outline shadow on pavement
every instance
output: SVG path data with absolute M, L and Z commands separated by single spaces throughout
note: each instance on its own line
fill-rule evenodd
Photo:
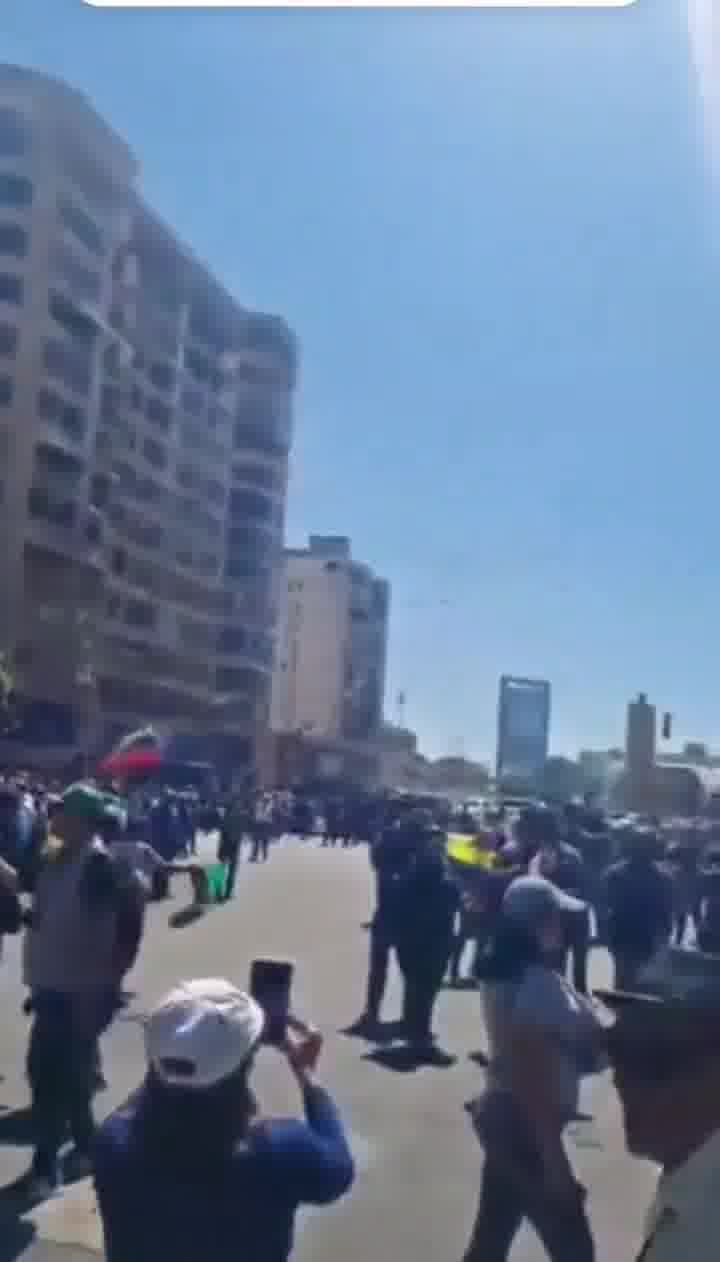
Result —
M 444 1069 L 452 1067 L 456 1062 L 456 1058 L 436 1046 L 423 1052 L 404 1045 L 392 1047 L 379 1047 L 364 1055 L 363 1059 L 384 1069 L 397 1073 L 412 1073 L 421 1068 L 433 1068 Z
M 482 1068 L 486 1068 L 489 1066 L 490 1062 L 488 1055 L 482 1050 L 476 1050 L 469 1053 L 468 1058 Z
M 377 1048 L 366 1054 L 361 1058 L 382 1068 L 397 1073 L 411 1073 L 417 1071 L 420 1067 L 422 1062 L 413 1050 L 405 1046 L 396 1046 L 398 1047 Z
M 0 1146 L 25 1146 L 32 1144 L 32 1120 L 30 1107 L 23 1107 L 0 1111 Z M 0 1262 L 2 1262 L 2 1256 L 0 1252 Z
M 203 906 L 199 906 L 195 904 L 190 905 L 175 912 L 169 918 L 168 923 L 171 928 L 180 929 L 188 926 L 194 923 L 205 915 L 207 908 Z
M 393 1021 L 379 1021 L 373 1024 L 358 1022 L 339 1031 L 344 1037 L 355 1038 L 368 1042 L 380 1044 L 390 1043 L 394 1040 L 401 1038 L 404 1031 L 404 1024 L 402 1020 Z

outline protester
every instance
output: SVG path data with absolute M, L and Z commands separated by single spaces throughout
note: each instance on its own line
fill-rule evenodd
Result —
M 386 988 L 391 953 L 395 946 L 398 915 L 398 901 L 402 891 L 402 882 L 413 859 L 412 821 L 410 826 L 397 821 L 383 831 L 379 839 L 371 848 L 370 857 L 376 880 L 376 908 L 370 924 L 370 941 L 366 1001 L 363 1013 L 351 1028 L 351 1032 L 371 1038 L 379 1033 L 381 1008 Z
M 231 899 L 234 894 L 237 870 L 240 859 L 243 839 L 252 830 L 252 819 L 250 810 L 239 798 L 235 798 L 226 812 L 220 827 L 220 841 L 218 849 L 218 861 L 227 864 L 227 874 L 224 895 L 225 900 Z
M 83 783 L 68 787 L 52 820 L 53 835 L 49 840 L 36 877 L 32 913 L 25 940 L 24 976 L 31 993 L 33 1020 L 27 1062 L 35 1146 L 31 1168 L 17 1188 L 32 1203 L 51 1195 L 61 1184 L 60 1154 L 68 1128 L 75 1147 L 64 1169 L 69 1178 L 89 1173 L 94 1124 L 91 1104 L 98 1040 L 118 1007 L 122 981 L 137 948 L 137 892 L 130 881 L 121 880 L 99 835 L 105 821 L 106 803 L 99 791 Z
M 659 953 L 645 971 L 635 976 L 635 992 L 599 992 L 615 1012 L 616 1022 L 607 1035 L 608 1050 L 622 1107 L 627 1148 L 632 1155 L 658 1163 L 661 1171 L 656 1197 L 647 1217 L 644 1242 L 636 1262 L 716 1262 L 720 1220 L 720 958 L 675 946 Z
M 530 874 L 550 880 L 562 890 L 581 901 L 582 910 L 566 917 L 564 941 L 559 952 L 558 964 L 565 972 L 568 956 L 571 956 L 573 985 L 580 992 L 587 995 L 588 987 L 587 971 L 591 934 L 589 900 L 591 891 L 587 873 L 580 851 L 561 839 L 559 822 L 553 811 L 546 809 L 535 809 L 527 836 L 540 847 L 528 866 Z
M 574 1176 L 563 1142 L 564 1127 L 577 1115 L 580 1078 L 603 1068 L 601 1025 L 590 1001 L 578 993 L 552 966 L 563 938 L 565 916 L 582 911 L 578 902 L 541 877 L 518 877 L 506 891 L 497 928 L 479 969 L 490 1052 L 487 1082 L 483 1094 L 470 1106 L 475 1128 L 485 1151 L 479 1207 L 465 1262 L 507 1262 L 514 1238 L 525 1218 L 532 1223 L 553 1262 L 593 1262 L 594 1248 L 585 1208 L 585 1192 Z
M 435 1045 L 432 1024 L 434 1006 L 446 972 L 452 949 L 454 924 L 459 902 L 459 890 L 448 873 L 445 855 L 445 835 L 438 830 L 430 830 L 415 839 L 413 860 L 398 886 L 394 933 L 398 960 L 404 983 L 403 1019 L 407 1044 L 415 1058 L 441 1066 L 452 1064 L 453 1059 Z
M 149 1072 L 140 1090 L 102 1125 L 95 1144 L 95 1180 L 108 1262 L 154 1262 L 166 1256 L 176 1262 L 226 1262 L 237 1254 L 250 1262 L 285 1262 L 292 1249 L 295 1213 L 302 1204 L 328 1205 L 349 1190 L 354 1176 L 352 1156 L 333 1100 L 314 1078 L 322 1043 L 319 1035 L 295 1024 L 284 1050 L 302 1093 L 306 1121 L 260 1118 L 249 1080 L 263 1032 L 264 1015 L 256 1003 L 224 980 L 210 979 L 182 983 L 164 999 L 150 1016 L 144 1032 Z
M 272 826 L 273 810 L 272 801 L 269 795 L 260 792 L 256 798 L 252 823 L 253 850 L 251 856 L 251 862 L 267 862 L 269 855 L 269 850 L 272 834 Z
M 636 826 L 627 831 L 625 839 L 625 857 L 608 869 L 605 875 L 603 901 L 606 911 L 605 939 L 614 961 L 616 989 L 632 989 L 635 977 L 661 946 L 668 942 L 673 929 L 674 895 L 672 878 L 655 858 L 658 846 L 657 832 L 652 828 Z

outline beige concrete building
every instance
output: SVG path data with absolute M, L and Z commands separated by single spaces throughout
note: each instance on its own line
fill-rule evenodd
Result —
M 295 341 L 282 319 L 244 310 L 141 200 L 135 159 L 125 144 L 78 93 L 46 75 L 0 66 L 0 425 L 3 601 L 0 607 L 0 647 L 13 661 L 19 702 L 18 740 L 48 750 L 103 744 L 138 723 L 157 722 L 175 736 L 178 757 L 216 757 L 231 764 L 252 764 L 256 738 L 268 725 L 277 569 L 281 557 L 296 358 Z
M 346 537 L 311 536 L 308 549 L 285 552 L 285 578 L 278 625 L 277 652 L 271 703 L 271 728 L 278 733 L 300 733 L 312 739 L 358 742 L 374 741 L 381 728 L 385 684 L 390 585 L 352 558 L 350 542 Z

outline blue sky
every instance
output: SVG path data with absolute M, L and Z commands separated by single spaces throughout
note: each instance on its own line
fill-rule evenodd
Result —
M 388 708 L 399 688 L 407 693 L 407 715 L 428 751 L 493 755 L 498 675 L 539 674 L 554 684 L 552 746 L 560 751 L 622 742 L 626 698 L 640 688 L 677 715 L 676 736 L 720 743 L 715 636 L 720 604 L 717 576 L 720 407 L 718 280 L 686 32 L 685 0 L 641 0 L 632 8 L 599 12 L 114 12 L 84 8 L 78 0 L 26 0 L 2 7 L 2 57 L 58 73 L 88 93 L 139 154 L 147 196 L 245 302 L 284 313 L 298 331 L 304 353 L 288 525 L 293 543 L 310 531 L 348 533 L 356 554 L 392 579 L 393 599 Z

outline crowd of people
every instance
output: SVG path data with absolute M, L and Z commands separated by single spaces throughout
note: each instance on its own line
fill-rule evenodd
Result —
M 536 802 L 513 815 L 495 807 L 480 818 L 395 797 L 357 799 L 350 808 L 293 794 L 255 794 L 210 800 L 166 791 L 120 794 L 117 787 L 77 782 L 59 793 L 15 776 L 0 784 L 0 935 L 22 933 L 22 969 L 31 1023 L 26 1066 L 31 1098 L 34 1157 L 14 1192 L 24 1207 L 55 1195 L 67 1178 L 94 1177 L 110 1262 L 205 1255 L 225 1260 L 241 1238 L 249 1258 L 278 1262 L 291 1252 L 295 1211 L 303 1204 L 326 1204 L 347 1192 L 353 1180 L 353 1160 L 337 1108 L 315 1078 L 322 1042 L 319 1032 L 291 1019 L 284 1051 L 302 1092 L 304 1119 L 293 1122 L 260 1118 L 250 1075 L 267 1018 L 253 998 L 221 979 L 198 979 L 176 986 L 145 1022 L 147 1076 L 128 1102 L 97 1128 L 92 1105 L 102 1078 L 99 1041 L 126 1000 L 125 982 L 141 948 L 147 900 L 166 896 L 171 875 L 202 868 L 194 853 L 198 830 L 217 833 L 218 856 L 228 869 L 224 897 L 231 897 L 246 840 L 253 860 L 266 860 L 275 835 L 319 830 L 324 845 L 367 840 L 378 896 L 369 929 L 369 965 L 364 1010 L 350 1031 L 369 1040 L 383 1040 L 382 1006 L 392 954 L 403 978 L 402 1036 L 416 1061 L 450 1067 L 454 1058 L 436 1043 L 433 1019 L 436 999 L 445 981 L 481 990 L 487 1040 L 485 1088 L 467 1109 L 485 1155 L 479 1205 L 466 1262 L 505 1262 L 522 1220 L 529 1219 L 556 1262 L 591 1262 L 594 1251 L 584 1190 L 575 1177 L 564 1142 L 565 1127 L 577 1115 L 580 1080 L 612 1065 L 623 1105 L 629 1149 L 664 1165 L 670 1180 L 720 1133 L 720 962 L 717 915 L 720 866 L 712 838 L 700 848 L 695 828 L 670 836 L 653 820 L 613 821 L 579 803 L 558 809 Z M 599 941 L 610 949 L 615 983 L 599 1002 L 589 995 L 588 958 Z M 457 863 L 447 845 L 451 829 L 460 830 L 484 857 L 482 864 Z M 663 1130 L 669 1087 L 684 1107 Z M 648 1260 L 679 1256 L 655 1251 L 660 1211 L 648 1237 Z M 710 1161 L 720 1178 L 720 1150 Z

